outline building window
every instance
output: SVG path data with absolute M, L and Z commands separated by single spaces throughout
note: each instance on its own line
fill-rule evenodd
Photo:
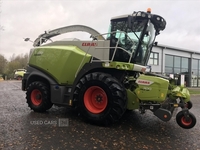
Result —
M 199 72 L 200 70 L 200 59 L 199 61 Z M 200 75 L 200 74 L 199 73 L 199 75 Z
M 200 86 L 200 69 L 199 72 L 199 76 L 198 74 L 199 84 L 199 88 Z
M 193 59 L 192 62 L 192 69 L 198 69 L 198 60 L 197 59 Z
M 165 55 L 165 66 L 169 67 L 173 67 L 173 65 L 174 61 L 173 56 L 169 55 Z
M 180 68 L 181 64 L 181 58 L 176 56 L 174 58 L 174 67 Z
M 159 65 L 159 53 L 151 52 L 149 60 L 149 65 Z
M 183 73 L 187 73 L 188 71 L 188 69 L 189 59 L 187 58 L 177 56 L 169 55 L 165 55 L 165 72 L 169 74 L 170 73 L 176 74 Z
M 200 60 L 196 59 L 192 59 L 192 75 L 191 86 L 194 87 L 198 87 L 196 86 L 200 87 L 200 83 L 199 76 L 200 71 L 199 68 Z
M 181 64 L 181 57 L 175 56 L 174 57 L 174 73 L 177 74 L 181 72 L 180 68 Z
M 198 76 L 199 82 L 199 88 L 200 86 L 200 59 L 199 62 L 199 72 Z
M 181 60 L 181 71 L 182 73 L 186 72 L 184 73 L 189 72 L 188 67 L 189 63 L 189 59 L 187 58 L 182 57 Z
M 173 67 L 169 67 L 165 66 L 165 73 L 168 74 L 173 73 Z

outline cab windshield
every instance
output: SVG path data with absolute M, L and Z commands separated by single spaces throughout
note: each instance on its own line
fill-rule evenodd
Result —
M 110 28 L 111 30 L 110 38 L 111 43 L 110 43 L 112 47 L 119 47 L 116 51 L 114 59 L 116 61 L 130 62 L 139 64 L 144 65 L 148 62 L 147 58 L 148 59 L 151 48 L 155 38 L 155 32 L 154 25 L 149 21 L 145 19 L 146 20 L 138 20 L 134 22 L 134 26 L 133 29 L 128 28 L 127 21 L 128 20 L 113 20 L 112 19 Z M 115 50 L 111 50 L 111 56 L 113 51 Z

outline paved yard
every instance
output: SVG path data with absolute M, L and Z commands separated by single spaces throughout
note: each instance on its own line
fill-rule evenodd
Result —
M 156 117 L 149 110 L 146 114 L 142 115 L 137 111 L 126 113 L 120 122 L 110 127 L 101 127 L 89 124 L 83 121 L 75 111 L 60 107 L 52 107 L 47 113 L 35 113 L 28 108 L 25 98 L 25 92 L 21 91 L 21 81 L 1 81 L 0 86 L 0 150 L 21 150 L 25 149 L 32 150 L 36 149 L 47 150 L 84 149 L 96 149 L 100 150 L 107 149 L 116 150 L 114 149 L 126 150 L 130 149 L 143 150 L 161 150 L 165 149 L 182 150 L 200 150 L 200 124 L 198 120 L 200 119 L 200 96 L 197 95 L 192 97 L 192 101 L 194 106 L 191 110 L 195 115 L 197 119 L 197 123 L 195 127 L 189 130 L 180 128 L 176 123 L 175 119 L 176 111 L 173 117 L 168 123 L 163 122 Z

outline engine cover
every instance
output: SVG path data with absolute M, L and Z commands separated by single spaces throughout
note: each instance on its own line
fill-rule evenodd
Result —
M 138 88 L 135 89 L 135 92 L 140 100 L 143 101 L 161 101 L 161 102 L 165 100 L 166 99 L 169 83 L 169 81 L 160 77 L 144 75 L 139 75 L 141 76 L 137 78 L 136 83 L 138 84 Z

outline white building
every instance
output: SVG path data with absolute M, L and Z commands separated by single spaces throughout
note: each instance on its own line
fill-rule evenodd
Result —
M 161 45 L 157 45 L 153 47 L 148 64 L 149 65 L 150 65 L 152 69 L 151 71 L 156 73 L 163 74 L 169 76 L 179 76 L 182 74 L 186 75 L 185 76 L 185 81 L 187 86 L 190 87 L 200 87 L 200 52 L 196 52 L 184 49 L 177 48 L 169 46 Z

